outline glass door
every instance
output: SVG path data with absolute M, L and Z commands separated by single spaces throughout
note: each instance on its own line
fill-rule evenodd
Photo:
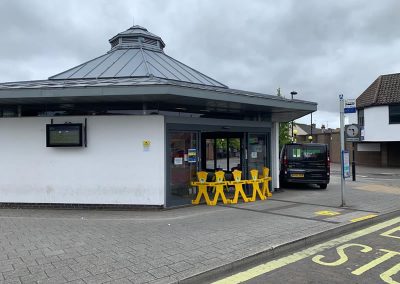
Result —
M 221 170 L 226 172 L 230 172 L 236 169 L 240 170 L 242 169 L 243 133 L 207 132 L 209 133 L 202 133 L 202 170 L 214 172 L 214 171 Z
M 269 166 L 267 164 L 267 155 L 266 148 L 267 150 L 266 144 L 267 146 L 266 134 L 258 133 L 249 133 L 248 136 L 248 146 L 247 157 L 248 171 L 253 170 L 251 169 L 256 169 L 261 173 L 262 173 L 263 167 Z
M 169 134 L 169 145 L 170 149 L 169 162 L 169 189 L 167 192 L 167 206 L 176 206 L 190 203 L 193 198 L 195 193 L 195 188 L 190 185 L 190 182 L 196 180 L 196 174 L 198 170 L 198 133 L 196 132 L 175 132 L 171 131 Z

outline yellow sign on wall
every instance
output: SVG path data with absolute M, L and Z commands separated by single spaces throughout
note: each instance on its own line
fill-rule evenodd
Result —
M 151 141 L 149 140 L 143 140 L 142 144 L 143 142 L 143 149 L 146 150 L 144 151 L 149 150 L 151 143 Z

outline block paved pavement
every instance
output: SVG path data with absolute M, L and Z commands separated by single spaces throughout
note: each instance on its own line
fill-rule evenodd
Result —
M 334 177 L 327 190 L 312 188 L 285 189 L 284 191 L 275 193 L 272 199 L 244 204 L 210 207 L 203 205 L 164 211 L 121 211 L 77 210 L 13 209 L 0 209 L 0 284 L 5 283 L 172 283 L 225 264 L 231 263 L 288 242 L 325 231 L 349 223 L 351 219 L 371 214 L 380 214 L 400 209 L 400 188 L 388 186 L 390 190 L 383 191 L 373 190 L 374 186 L 366 182 L 349 183 L 347 193 L 348 207 L 340 209 L 340 189 L 338 177 Z M 320 216 L 315 213 L 320 211 L 333 211 L 340 215 L 330 216 Z

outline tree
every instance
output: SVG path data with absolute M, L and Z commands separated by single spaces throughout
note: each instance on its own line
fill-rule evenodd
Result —
M 283 145 L 291 142 L 291 137 L 289 134 L 291 126 L 291 122 L 281 122 L 279 125 L 279 148 L 280 150 L 283 146 Z
M 291 126 L 291 122 L 283 122 L 279 123 L 279 148 L 280 150 L 283 146 L 283 145 L 291 142 L 290 132 Z M 277 96 L 282 97 L 280 88 L 278 88 L 277 91 Z

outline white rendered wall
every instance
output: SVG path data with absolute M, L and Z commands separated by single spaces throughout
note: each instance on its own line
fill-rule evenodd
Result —
M 50 122 L 50 118 L 38 117 L 6 118 L 0 118 L 0 202 L 107 204 L 163 205 L 165 198 L 165 145 L 164 116 L 88 116 L 88 147 L 70 148 L 46 148 L 46 124 Z M 84 117 L 54 117 L 54 123 L 74 122 L 79 123 L 84 123 Z M 146 151 L 143 146 L 143 140 L 151 140 L 151 147 Z
M 272 186 L 272 190 L 276 188 L 279 188 L 279 169 L 280 165 L 279 156 L 279 122 L 274 122 L 272 123 L 271 136 L 271 168 Z
M 388 106 L 379 106 L 375 107 L 369 107 L 364 109 L 364 117 L 365 141 L 400 141 L 400 124 L 389 124 L 389 111 Z
M 360 152 L 380 152 L 381 150 L 381 144 L 379 143 L 357 143 L 357 151 Z

